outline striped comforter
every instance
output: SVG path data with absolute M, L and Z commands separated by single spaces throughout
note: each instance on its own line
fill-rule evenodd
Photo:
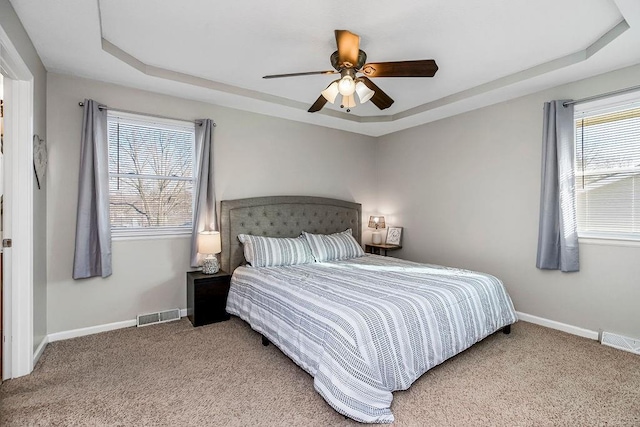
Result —
M 370 423 L 391 423 L 394 419 L 390 407 L 393 391 L 406 389 L 425 372 L 503 327 L 517 320 L 512 303 L 501 282 L 493 276 L 469 271 L 415 263 L 398 259 L 370 255 L 348 260 L 264 268 L 238 267 L 233 274 L 226 311 L 247 321 L 253 329 L 265 336 L 295 362 L 314 377 L 314 387 L 335 410 L 358 421 Z

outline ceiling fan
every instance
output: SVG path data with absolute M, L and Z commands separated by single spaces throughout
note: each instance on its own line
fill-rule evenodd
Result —
M 370 100 L 381 110 L 389 108 L 395 101 L 369 79 L 369 77 L 433 77 L 438 70 L 438 66 L 434 60 L 419 60 L 372 63 L 366 63 L 367 54 L 359 48 L 360 42 L 359 36 L 346 30 L 334 30 L 338 49 L 330 57 L 334 70 L 271 75 L 264 76 L 265 79 L 322 74 L 340 74 L 341 78 L 332 82 L 321 94 L 308 111 L 316 112 L 322 109 L 327 102 L 334 103 L 338 94 L 342 95 L 341 108 L 346 108 L 347 113 L 356 105 L 354 93 L 357 93 L 361 104 Z M 364 75 L 356 76 L 357 72 Z

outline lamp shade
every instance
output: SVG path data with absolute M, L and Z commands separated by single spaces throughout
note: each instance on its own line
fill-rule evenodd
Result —
M 338 87 L 338 82 L 337 80 L 333 82 L 326 88 L 326 89 L 321 92 L 321 95 L 329 102 L 333 104 L 339 92 Z
M 377 229 L 380 228 L 385 228 L 385 220 L 384 216 L 370 216 L 368 227 Z
M 220 233 L 216 231 L 204 231 L 199 233 L 198 240 L 198 252 L 204 254 L 216 254 L 221 252 L 221 242 Z
M 369 88 L 361 81 L 359 81 L 356 85 L 356 91 L 360 100 L 362 104 L 367 102 L 369 100 L 374 96 L 375 92 Z

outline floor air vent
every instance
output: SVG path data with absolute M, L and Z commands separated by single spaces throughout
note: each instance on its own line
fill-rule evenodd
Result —
M 137 327 L 144 326 L 154 324 L 163 323 L 180 319 L 180 309 L 172 309 L 164 311 L 146 314 L 142 314 L 137 316 Z
M 608 346 L 627 351 L 640 355 L 640 340 L 626 337 L 619 335 L 607 332 L 602 333 L 601 343 Z

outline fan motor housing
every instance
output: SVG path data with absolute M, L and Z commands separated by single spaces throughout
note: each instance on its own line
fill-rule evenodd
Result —
M 330 60 L 333 68 L 340 72 L 344 68 L 352 68 L 358 71 L 366 63 L 367 55 L 363 50 L 359 50 L 358 58 L 357 63 L 349 67 L 343 67 L 339 62 L 339 55 L 337 50 L 332 53 Z

